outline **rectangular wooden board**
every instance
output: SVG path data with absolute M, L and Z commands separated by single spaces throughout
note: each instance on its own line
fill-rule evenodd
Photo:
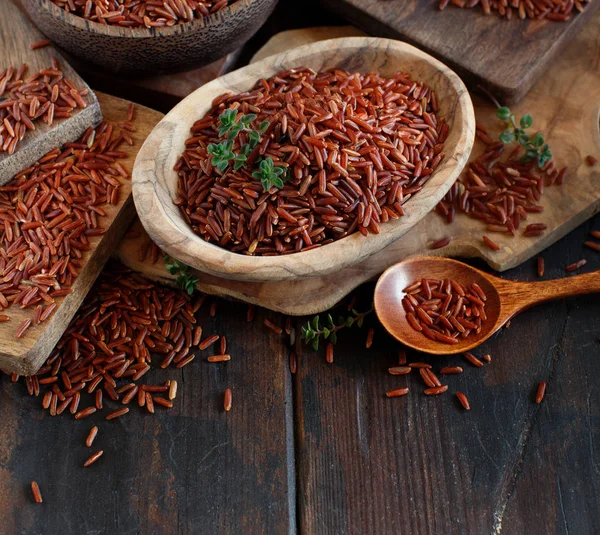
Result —
M 0 18 L 0 72 L 13 65 L 17 70 L 23 63 L 28 65 L 26 77 L 46 68 L 51 68 L 53 56 L 59 61 L 64 77 L 71 80 L 78 89 L 86 89 L 90 92 L 84 98 L 87 104 L 86 108 L 73 110 L 71 118 L 57 119 L 49 126 L 41 120 L 35 121 L 35 131 L 27 131 L 23 139 L 18 145 L 16 150 L 11 156 L 6 152 L 0 152 L 0 185 L 6 184 L 19 171 L 27 167 L 58 145 L 79 138 L 89 126 L 99 124 L 103 118 L 97 98 L 87 85 L 52 46 L 31 50 L 30 45 L 45 38 L 11 0 L 3 0 L 2 5 L 2 14 Z
M 547 68 L 551 66 L 554 59 L 578 33 L 599 6 L 600 2 L 594 1 L 587 5 L 583 12 L 573 15 L 567 22 L 537 21 L 521 20 L 516 17 L 509 21 L 494 14 L 485 16 L 480 7 L 472 9 L 460 9 L 450 5 L 443 11 L 438 10 L 439 0 L 323 0 L 324 5 L 346 18 L 356 26 L 374 35 L 405 40 L 434 55 L 454 69 L 472 89 L 481 84 L 488 88 L 504 103 L 516 102 L 522 99 Z
M 135 212 L 131 192 L 131 179 L 122 179 L 118 205 L 102 205 L 108 215 L 100 221 L 106 231 L 103 235 L 90 238 L 90 250 L 85 252 L 81 260 L 82 268 L 72 287 L 73 293 L 56 301 L 59 305 L 54 313 L 48 320 L 28 329 L 22 338 L 16 339 L 14 335 L 17 328 L 25 319 L 33 317 L 34 312 L 32 308 L 22 309 L 17 306 L 12 306 L 1 312 L 11 317 L 8 322 L 0 323 L 0 369 L 21 374 L 32 374 L 42 365 L 73 317 L 91 286 L 134 216 Z M 123 143 L 120 149 L 128 153 L 127 158 L 119 162 L 131 173 L 137 151 L 150 131 L 162 116 L 157 112 L 136 105 L 133 123 L 137 130 L 130 133 L 135 145 L 131 147 Z M 127 120 L 128 101 L 99 93 L 98 96 L 106 121 L 114 123 Z

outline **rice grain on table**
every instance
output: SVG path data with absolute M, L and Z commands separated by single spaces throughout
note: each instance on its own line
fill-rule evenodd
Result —
M 99 427 L 96 426 L 92 427 L 86 439 L 86 445 L 88 448 L 92 446 L 97 436 L 98 432 L 98 428 Z
M 88 467 L 97 462 L 99 458 L 104 454 L 103 450 L 101 450 L 95 453 L 86 460 L 83 466 Z
M 545 395 L 546 387 L 546 382 L 543 381 L 539 383 L 538 388 L 536 394 L 536 403 L 540 404 L 542 401 Z
M 587 259 L 581 259 L 577 261 L 572 263 L 565 266 L 565 270 L 568 272 L 572 272 L 577 270 L 582 267 L 587 263 Z
M 456 392 L 456 396 L 458 399 L 463 408 L 468 411 L 470 410 L 470 404 L 466 396 L 466 395 L 461 392 Z
M 402 72 L 386 78 L 376 73 L 365 75 L 336 69 L 320 73 L 300 67 L 258 81 L 254 88 L 241 94 L 227 94 L 217 97 L 208 113 L 194 124 L 184 150 L 175 167 L 179 177 L 176 204 L 195 233 L 205 240 L 240 254 L 265 255 L 287 254 L 316 248 L 355 233 L 379 233 L 381 225 L 404 214 L 404 203 L 421 190 L 444 156 L 443 145 L 449 130 L 448 124 L 437 116 L 437 101 L 432 89 Z M 235 110 L 238 121 L 241 115 L 253 116 L 250 127 L 257 132 L 261 123 L 269 123 L 256 148 L 248 155 L 245 166 L 235 171 L 230 165 L 223 173 L 214 166 L 207 147 L 222 142 L 217 130 L 220 115 L 227 110 Z M 252 176 L 259 158 L 271 159 L 276 166 L 284 167 L 288 175 L 283 188 L 264 191 L 261 182 Z M 249 140 L 249 133 L 243 130 L 234 140 L 232 151 L 236 154 Z
M 388 398 L 397 397 L 403 396 L 408 394 L 409 390 L 408 388 L 402 388 L 398 389 L 392 390 L 386 392 L 386 395 Z
M 232 407 L 232 390 L 228 388 L 225 392 L 224 397 L 224 410 L 226 411 L 230 411 Z
M 34 499 L 36 503 L 43 503 L 42 495 L 37 482 L 33 481 L 31 484 L 31 488 L 33 496 Z

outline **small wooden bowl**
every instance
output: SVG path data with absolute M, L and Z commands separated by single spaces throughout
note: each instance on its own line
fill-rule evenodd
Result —
M 239 48 L 261 27 L 275 7 L 277 0 L 240 0 L 207 18 L 163 28 L 126 28 L 89 21 L 66 11 L 48 0 L 21 0 L 30 17 L 42 32 L 59 46 L 74 56 L 112 72 L 131 74 L 154 74 L 188 69 L 208 64 Z
M 475 120 L 472 102 L 465 86 L 456 74 L 436 59 L 409 45 L 398 41 L 368 37 L 354 37 L 321 41 L 270 57 L 219 78 L 201 87 L 181 102 L 157 125 L 140 150 L 133 170 L 133 186 L 134 198 L 140 219 L 151 238 L 167 253 L 180 261 L 201 271 L 230 279 L 252 281 L 279 281 L 321 276 L 339 271 L 379 251 L 399 238 L 435 207 L 457 178 L 468 160 L 474 142 Z M 190 127 L 208 111 L 214 98 L 228 91 L 241 92 L 250 89 L 257 80 L 300 65 L 320 71 L 335 67 L 358 72 L 379 72 L 388 76 L 399 71 L 409 72 L 416 79 L 428 82 L 437 93 L 441 116 L 449 122 L 450 132 L 444 148 L 446 156 L 421 191 L 406 202 L 406 216 L 381 225 L 381 234 L 364 237 L 358 232 L 320 248 L 289 255 L 260 257 L 237 254 L 205 241 L 194 233 L 173 201 L 177 194 L 178 177 L 173 169 L 184 148 L 184 141 L 190 137 Z

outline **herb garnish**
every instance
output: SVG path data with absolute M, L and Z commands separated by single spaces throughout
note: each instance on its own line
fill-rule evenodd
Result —
M 541 168 L 553 157 L 549 147 L 545 142 L 543 134 L 539 131 L 532 139 L 524 129 L 531 128 L 533 121 L 531 114 L 526 114 L 520 119 L 518 127 L 514 115 L 507 106 L 501 106 L 495 111 L 498 118 L 509 123 L 510 127 L 500 134 L 500 141 L 505 144 L 517 142 L 525 149 L 525 156 L 520 160 L 525 163 L 530 162 L 537 159 L 538 167 Z
M 218 134 L 221 138 L 227 135 L 227 139 L 217 144 L 209 144 L 206 149 L 212 158 L 211 162 L 222 174 L 233 160 L 233 170 L 239 170 L 245 166 L 250 155 L 260 142 L 261 135 L 265 133 L 269 126 L 269 121 L 262 121 L 257 130 L 251 129 L 251 123 L 257 119 L 257 114 L 242 114 L 238 121 L 236 110 L 228 109 L 219 116 Z M 261 181 L 264 190 L 268 191 L 273 187 L 282 188 L 284 184 L 283 179 L 286 170 L 285 166 L 275 166 L 271 158 L 257 159 L 258 171 L 252 173 L 253 177 Z M 243 144 L 237 154 L 233 151 L 234 142 L 237 136 L 243 131 L 248 132 L 248 142 Z
M 356 324 L 360 328 L 363 324 L 364 318 L 368 315 L 373 312 L 373 307 L 364 313 L 359 313 L 356 309 L 352 309 L 353 316 L 349 316 L 345 318 L 339 315 L 337 326 L 330 313 L 327 316 L 327 326 L 320 326 L 320 318 L 318 315 L 301 328 L 301 338 L 307 345 L 312 343 L 313 349 L 317 350 L 319 347 L 319 343 L 321 336 L 333 344 L 337 343 L 337 332 L 342 329 L 347 327 L 351 327 Z
M 183 264 L 169 256 L 165 256 L 164 261 L 165 267 L 171 275 L 177 276 L 176 282 L 177 286 L 186 291 L 190 296 L 195 291 L 196 285 L 200 280 L 194 277 L 189 266 Z

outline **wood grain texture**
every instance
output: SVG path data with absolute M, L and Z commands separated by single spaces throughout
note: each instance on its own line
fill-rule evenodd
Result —
M 378 320 L 394 338 L 406 346 L 418 351 L 438 355 L 458 354 L 473 350 L 495 333 L 517 314 L 530 307 L 549 301 L 573 296 L 600 292 L 600 271 L 587 273 L 551 280 L 535 282 L 521 282 L 502 279 L 488 274 L 469 265 L 452 259 L 429 257 L 412 257 L 387 269 L 378 279 L 374 293 L 374 305 Z M 449 279 L 459 282 L 468 287 L 472 283 L 477 283 L 487 297 L 485 304 L 486 320 L 482 322 L 480 333 L 473 332 L 465 338 L 459 337 L 458 343 L 451 345 L 428 339 L 423 333 L 415 331 L 409 323 L 401 302 L 406 295 L 404 288 L 424 278 L 442 280 Z
M 596 381 L 600 306 L 597 296 L 582 296 L 535 307 L 516 317 L 509 326 L 479 348 L 475 355 L 491 354 L 493 363 L 476 369 L 460 356 L 430 356 L 409 351 L 408 361 L 427 361 L 436 373 L 444 366 L 461 365 L 465 373 L 454 376 L 437 375 L 450 391 L 438 397 L 423 395 L 425 386 L 417 374 L 400 377 L 387 374 L 387 368 L 398 365 L 398 346 L 373 319 L 361 328 L 340 333 L 332 366 L 325 363 L 324 351 L 315 352 L 299 346 L 299 371 L 295 378 L 298 493 L 298 523 L 302 533 L 361 535 L 367 533 L 471 534 L 494 533 L 544 535 L 550 533 L 596 533 L 600 528 L 600 480 L 597 446 L 600 435 L 600 387 Z M 600 229 L 600 217 L 595 218 L 544 252 L 547 279 L 565 277 L 564 265 L 585 256 L 589 271 L 600 269 L 600 256 L 595 252 L 581 247 L 591 228 Z M 509 278 L 524 281 L 538 280 L 532 261 L 506 273 Z M 358 292 L 357 309 L 364 310 L 370 302 L 372 286 Z M 389 399 L 384 395 L 387 390 L 408 386 L 411 392 L 404 398 Z M 466 413 L 454 396 L 456 390 L 467 394 L 472 409 Z M 548 382 L 545 399 L 539 405 L 534 402 L 539 381 Z M 372 349 L 365 349 L 366 330 L 372 326 L 376 327 Z M 341 306 L 331 314 L 347 314 L 346 306 Z
M 135 212 L 131 195 L 131 180 L 123 180 L 120 192 L 119 204 L 102 206 L 107 214 L 101 224 L 107 230 L 103 235 L 90 238 L 90 250 L 83 253 L 81 270 L 72 287 L 74 291 L 67 296 L 56 300 L 59 305 L 55 312 L 48 320 L 28 329 L 22 338 L 16 339 L 13 334 L 24 319 L 33 317 L 33 310 L 10 306 L 5 313 L 10 316 L 10 321 L 0 324 L 0 369 L 21 374 L 32 374 L 41 366 L 70 322 L 103 266 L 134 216 Z M 130 133 L 136 144 L 132 147 L 124 144 L 121 149 L 129 154 L 122 162 L 125 168 L 131 171 L 136 154 L 142 142 L 161 117 L 159 113 L 137 106 L 134 121 L 137 131 Z M 99 100 L 104 112 L 105 119 L 110 122 L 126 121 L 129 102 L 110 96 L 99 94 Z
M 597 1 L 588 4 L 583 13 L 572 16 L 569 21 L 562 23 L 547 21 L 522 21 L 516 17 L 509 21 L 496 16 L 485 16 L 480 8 L 472 9 L 458 9 L 450 5 L 442 12 L 438 11 L 439 0 L 322 0 L 323 4 L 369 33 L 385 37 L 404 39 L 440 58 L 459 73 L 473 89 L 479 84 L 486 87 L 505 103 L 513 103 L 523 98 L 570 41 L 577 36 L 585 23 L 599 6 Z
M 182 72 L 144 76 L 119 76 L 96 67 L 69 54 L 69 61 L 85 78 L 96 90 L 115 95 L 115 89 L 118 88 L 117 95 L 123 98 L 165 113 L 196 89 L 208 82 L 232 70 L 239 55 L 239 49 L 224 57 L 202 67 Z
M 200 352 L 193 363 L 179 370 L 153 368 L 143 379 L 144 384 L 161 384 L 168 379 L 178 380 L 178 392 L 173 409 L 157 408 L 154 416 L 130 404 L 130 413 L 119 420 L 105 421 L 106 413 L 123 406 L 104 397 L 105 410 L 78 422 L 69 413 L 52 418 L 40 407 L 40 399 L 28 398 L 23 384 L 12 384 L 9 377 L 0 376 L 0 535 L 53 533 L 67 535 L 100 533 L 157 535 L 194 534 L 293 534 L 295 501 L 291 383 L 287 363 L 287 337 L 276 335 L 262 325 L 264 317 L 279 320 L 258 310 L 253 324 L 247 324 L 245 307 L 219 301 L 215 318 L 209 317 L 208 299 L 196 316 L 205 333 L 226 335 L 232 360 L 222 365 L 205 362 L 210 350 Z M 40 507 L 30 501 L 30 481 L 38 481 L 45 502 Z M 84 460 L 101 448 L 105 455 L 92 467 L 83 469 Z M 227 414 L 222 408 L 225 388 L 233 389 L 233 407 Z M 83 443 L 93 424 L 100 428 L 91 451 Z M 87 393 L 82 396 L 82 408 L 89 398 Z
M 466 163 L 474 138 L 474 117 L 471 101 L 461 80 L 442 64 L 411 46 L 390 40 L 358 37 L 323 41 L 268 58 L 228 74 L 201 87 L 178 105 L 162 120 L 145 142 L 137 158 L 133 178 L 134 197 L 139 217 L 152 239 L 171 256 L 200 271 L 230 279 L 250 281 L 275 281 L 292 280 L 337 272 L 377 252 L 404 234 L 432 209 L 448 190 Z M 252 88 L 259 79 L 298 66 L 310 67 L 317 71 L 335 67 L 362 72 L 378 71 L 386 77 L 398 71 L 410 72 L 415 79 L 425 81 L 435 90 L 440 107 L 439 113 L 450 125 L 450 133 L 444 145 L 445 157 L 420 192 L 406 202 L 406 215 L 381 226 L 381 234 L 364 237 L 359 232 L 317 249 L 290 255 L 254 257 L 234 253 L 204 240 L 193 232 L 173 201 L 177 195 L 178 175 L 173 169 L 190 135 L 190 127 L 209 110 L 213 99 L 228 91 L 241 92 Z
M 31 51 L 29 45 L 43 38 L 11 0 L 4 0 L 0 20 L 0 71 L 12 65 L 18 69 L 25 62 L 29 67 L 26 75 L 33 74 L 44 68 L 51 68 L 53 56 L 58 59 L 66 78 L 72 80 L 78 89 L 88 89 L 89 93 L 84 99 L 87 104 L 86 108 L 73 110 L 72 117 L 64 119 L 56 119 L 51 126 L 41 121 L 35 122 L 35 131 L 27 131 L 14 154 L 9 155 L 5 152 L 0 152 L 0 185 L 6 184 L 19 171 L 26 168 L 42 156 L 57 146 L 76 139 L 90 126 L 99 124 L 102 119 L 100 106 L 95 95 L 81 78 L 51 46 Z
M 123 28 L 112 25 L 105 25 L 84 19 L 67 12 L 48 0 L 22 0 L 24 6 L 36 24 L 45 35 L 74 56 L 115 73 L 138 74 L 154 74 L 195 68 L 215 61 L 242 46 L 262 25 L 274 9 L 278 0 L 240 0 L 207 18 L 163 28 Z
M 569 176 L 563 186 L 547 188 L 542 201 L 544 212 L 531 218 L 531 222 L 549 222 L 550 230 L 542 236 L 516 239 L 494 234 L 492 238 L 502 246 L 496 253 L 485 246 L 480 238 L 485 231 L 484 224 L 459 214 L 453 224 L 448 226 L 436 213 L 429 214 L 404 236 L 367 260 L 329 276 L 289 282 L 242 283 L 199 273 L 201 291 L 246 301 L 292 315 L 312 314 L 329 309 L 362 283 L 376 276 L 393 264 L 415 254 L 434 254 L 452 257 L 479 257 L 498 271 L 505 271 L 538 254 L 600 210 L 600 199 L 597 192 L 600 187 L 600 166 L 588 167 L 583 160 L 588 153 L 600 157 L 600 60 L 596 51 L 600 49 L 600 15 L 596 15 L 574 42 L 556 61 L 556 68 L 550 71 L 515 110 L 516 114 L 533 113 L 536 128 L 542 129 L 547 135 L 558 162 L 569 167 Z M 123 242 L 116 252 L 125 264 L 153 278 L 165 281 L 172 279 L 162 264 L 151 265 L 137 260 L 137 251 L 145 238 L 140 238 L 130 247 Z M 288 31 L 275 37 L 259 52 L 263 58 L 277 52 L 282 43 L 305 44 L 316 35 L 323 35 L 318 29 Z M 493 107 L 478 98 L 474 98 L 477 120 L 498 135 L 502 127 L 495 118 Z M 434 251 L 428 249 L 429 244 L 447 235 L 454 236 L 450 246 Z M 348 28 L 328 28 L 328 35 L 335 35 L 338 30 L 348 36 Z M 476 157 L 483 148 L 477 141 L 471 157 Z

